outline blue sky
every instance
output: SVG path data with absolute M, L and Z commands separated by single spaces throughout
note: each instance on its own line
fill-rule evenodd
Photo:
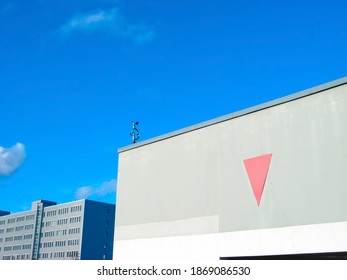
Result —
M 131 120 L 140 121 L 141 141 L 312 87 L 347 75 L 347 0 L 313 1 L 198 0 L 193 1 L 129 0 L 0 0 L 0 210 L 20 211 L 27 210 L 33 200 L 42 199 L 64 202 L 85 198 L 114 203 L 117 172 L 117 149 L 131 143 Z

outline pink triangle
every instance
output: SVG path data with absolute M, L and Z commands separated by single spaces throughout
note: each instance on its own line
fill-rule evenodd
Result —
M 247 159 L 243 161 L 250 181 L 253 191 L 255 197 L 258 205 L 259 206 L 263 191 L 268 171 L 272 156 L 272 154 L 268 154 L 264 155 L 248 159 Z

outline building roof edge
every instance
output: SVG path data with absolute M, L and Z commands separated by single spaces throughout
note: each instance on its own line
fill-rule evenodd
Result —
M 203 122 L 190 126 L 171 132 L 133 144 L 119 148 L 117 153 L 120 153 L 147 145 L 170 138 L 186 133 L 213 125 L 219 123 L 235 118 L 269 108 L 285 103 L 299 99 L 308 96 L 342 85 L 347 84 L 347 76 L 339 79 L 332 81 L 292 94 L 270 101 L 254 106 L 232 113 Z

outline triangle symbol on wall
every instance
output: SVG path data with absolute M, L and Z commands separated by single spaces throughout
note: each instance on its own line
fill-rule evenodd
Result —
M 268 171 L 272 156 L 272 154 L 268 154 L 260 156 L 244 160 L 243 162 L 247 172 L 249 180 L 251 184 L 254 195 L 258 205 L 259 206 L 263 191 Z

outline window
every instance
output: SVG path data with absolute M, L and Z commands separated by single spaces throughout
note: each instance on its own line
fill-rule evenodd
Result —
M 30 214 L 32 215 L 27 215 L 26 217 L 26 221 L 31 220 L 33 220 L 35 218 L 35 214 Z
M 70 223 L 76 223 L 81 221 L 81 216 L 76 216 L 78 217 L 74 217 L 70 218 Z
M 6 246 L 5 248 L 4 246 L 4 251 L 11 251 L 12 250 L 12 246 Z
M 44 237 L 54 237 L 54 231 L 48 231 L 50 232 L 45 232 L 44 235 Z
M 54 246 L 54 242 L 52 241 L 50 242 L 44 242 L 43 244 L 43 248 L 49 248 Z
M 49 258 L 49 253 L 43 253 L 41 257 L 43 258 L 41 259 L 45 259 Z
M 77 259 L 79 258 L 79 254 L 78 251 L 71 251 L 67 252 L 67 258 L 73 259 Z
M 17 236 L 14 236 L 14 241 L 18 241 L 23 239 L 23 236 L 21 235 Z
M 68 218 L 64 218 L 66 219 L 60 219 L 57 221 L 57 225 L 61 225 L 69 223 L 68 222 Z
M 57 221 L 47 221 L 45 225 L 46 227 L 55 226 L 55 222 Z
M 31 234 L 27 234 L 25 235 L 24 236 L 24 240 L 31 239 L 32 239 L 33 235 Z
M 13 223 L 17 220 L 15 218 L 11 218 L 9 219 L 8 220 L 8 224 Z
M 60 236 L 68 234 L 67 233 L 67 229 L 63 229 L 65 230 L 57 230 L 56 232 L 56 236 Z
M 64 258 L 65 254 L 65 252 L 55 252 L 54 254 L 54 258 Z
M 51 211 L 47 211 L 46 214 L 47 217 L 54 216 L 56 215 L 57 211 L 55 210 L 49 210 Z
M 31 249 L 31 244 L 24 244 L 22 247 L 23 250 L 27 249 Z
M 13 245 L 13 250 L 21 250 L 21 245 L 15 245 L 14 247 Z
M 10 228 L 7 228 L 6 233 L 9 233 L 14 231 L 14 227 Z
M 26 227 L 23 229 L 28 230 L 29 230 L 34 228 L 34 224 L 29 224 L 24 226 Z
M 17 226 L 15 229 L 15 231 L 22 231 L 24 227 L 23 225 L 21 226 Z
M 70 211 L 73 212 L 81 211 L 82 209 L 82 205 L 75 205 L 77 206 L 72 206 Z
M 56 241 L 55 243 L 55 247 L 64 247 L 66 245 L 66 241 Z
M 72 240 L 68 240 L 68 246 L 80 245 L 79 244 L 79 239 L 76 239 Z
M 80 228 L 73 228 L 69 229 L 69 234 L 79 234 L 80 232 Z
M 22 217 L 17 217 L 16 221 L 19 222 L 24 221 L 25 220 L 25 216 L 20 216 Z
M 68 213 L 69 208 L 67 207 L 65 208 L 59 209 L 58 211 L 58 215 L 64 214 Z

